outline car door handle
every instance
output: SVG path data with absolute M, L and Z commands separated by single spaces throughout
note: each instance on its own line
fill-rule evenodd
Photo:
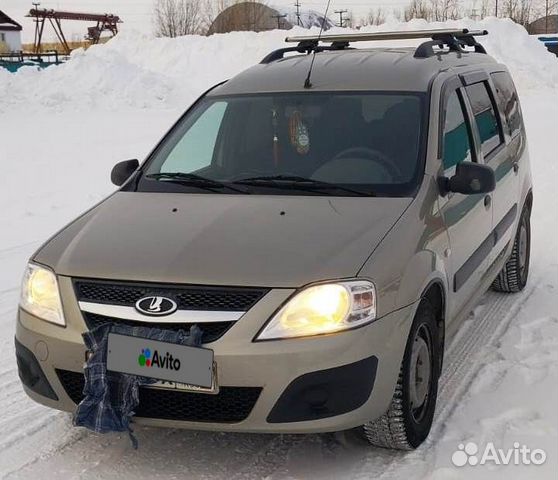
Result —
M 490 195 L 486 195 L 484 198 L 484 204 L 486 208 L 489 208 L 491 206 L 491 202 L 492 200 Z
M 516 173 L 517 174 L 519 170 L 519 164 L 518 162 L 514 162 L 513 165 L 513 169 L 514 173 Z

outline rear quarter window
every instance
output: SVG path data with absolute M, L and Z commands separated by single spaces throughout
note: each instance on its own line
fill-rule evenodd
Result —
M 520 133 L 522 124 L 521 118 L 522 116 L 517 92 L 510 76 L 507 72 L 496 72 L 491 74 L 492 79 L 496 89 L 496 97 L 500 111 L 503 113 L 506 120 L 505 128 L 510 136 L 514 137 Z

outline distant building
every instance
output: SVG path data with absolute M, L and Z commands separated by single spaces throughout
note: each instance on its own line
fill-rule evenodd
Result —
M 22 26 L 7 15 L 4 12 L 0 11 L 0 51 L 5 50 L 7 47 L 8 52 L 22 51 L 21 36 Z
M 263 31 L 277 29 L 287 30 L 292 28 L 297 25 L 303 28 L 320 27 L 325 20 L 324 31 L 334 26 L 333 22 L 317 12 L 306 10 L 300 10 L 298 14 L 294 9 L 286 10 L 282 7 L 277 8 L 269 6 L 256 2 L 242 2 L 229 7 L 219 14 L 210 27 L 208 31 L 208 35 L 216 33 L 227 33 L 233 31 Z
M 550 16 L 540 18 L 534 21 L 528 25 L 527 29 L 530 34 L 538 35 L 542 34 L 553 33 L 558 33 L 558 15 L 548 15 Z

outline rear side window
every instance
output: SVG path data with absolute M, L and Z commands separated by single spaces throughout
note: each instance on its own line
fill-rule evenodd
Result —
M 479 135 L 481 143 L 481 149 L 484 156 L 487 156 L 503 142 L 501 137 L 495 108 L 488 92 L 486 82 L 481 82 L 465 87 L 465 89 L 470 101 Z
M 491 74 L 496 90 L 496 96 L 500 111 L 503 112 L 506 119 L 508 133 L 513 137 L 520 133 L 521 129 L 521 111 L 518 96 L 512 80 L 508 73 L 504 72 L 497 72 Z
M 464 161 L 471 161 L 471 146 L 470 137 L 466 122 L 462 103 L 457 92 L 455 90 L 448 99 L 445 116 L 443 146 L 443 160 L 444 170 L 450 169 Z

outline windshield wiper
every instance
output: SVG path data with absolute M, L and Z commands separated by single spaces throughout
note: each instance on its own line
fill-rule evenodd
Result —
M 300 176 L 286 175 L 278 175 L 274 176 L 264 176 L 244 178 L 237 180 L 231 183 L 246 185 L 257 185 L 268 186 L 278 188 L 294 188 L 313 191 L 320 190 L 336 190 L 345 192 L 360 196 L 376 196 L 373 192 L 354 189 L 336 184 L 304 177 Z
M 146 178 L 152 178 L 158 180 L 162 180 L 181 184 L 182 185 L 204 188 L 213 191 L 225 188 L 241 193 L 251 193 L 242 189 L 234 187 L 228 184 L 191 173 L 175 172 L 163 172 L 161 173 L 154 173 L 145 175 Z

